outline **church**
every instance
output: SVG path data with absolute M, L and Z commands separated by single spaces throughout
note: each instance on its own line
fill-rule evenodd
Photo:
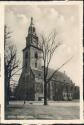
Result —
M 16 99 L 21 100 L 25 100 L 32 101 L 36 100 L 39 101 L 43 100 L 44 96 L 44 78 L 42 62 L 42 58 L 38 58 L 41 56 L 42 56 L 42 49 L 38 46 L 39 40 L 39 39 L 36 33 L 36 29 L 33 22 L 33 18 L 31 18 L 30 25 L 28 30 L 28 34 L 26 38 L 26 46 L 23 50 L 23 66 L 21 75 L 18 82 L 18 85 L 15 90 L 15 95 Z M 49 83 L 47 87 L 47 96 L 48 100 L 55 100 L 53 101 L 60 100 L 72 100 L 74 98 L 75 90 L 75 85 L 72 81 L 66 74 L 59 71 L 53 76 L 53 77 L 51 81 Z M 49 72 L 52 73 L 53 73 L 53 69 L 49 69 Z

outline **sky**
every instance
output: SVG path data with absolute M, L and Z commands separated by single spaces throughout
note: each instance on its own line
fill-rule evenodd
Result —
M 80 82 L 80 43 L 81 45 L 82 41 L 80 41 L 80 16 L 79 7 L 76 5 L 32 5 L 13 5 L 10 6 L 6 6 L 5 11 L 5 23 L 8 27 L 11 32 L 12 30 L 12 38 L 11 38 L 13 42 L 16 46 L 18 51 L 18 57 L 21 61 L 21 66 L 22 64 L 22 58 L 23 54 L 22 51 L 23 49 L 26 45 L 26 37 L 28 33 L 28 28 L 30 24 L 30 20 L 32 16 L 33 17 L 33 21 L 35 26 L 38 37 L 41 35 L 45 35 L 48 36 L 52 31 L 56 30 L 57 34 L 57 40 L 59 40 L 63 43 L 62 44 L 55 52 L 52 59 L 50 64 L 50 68 L 56 69 L 61 66 L 64 62 L 73 56 L 73 57 L 68 64 L 65 65 L 60 71 L 65 72 L 72 80 L 76 85 L 80 85 L 79 80 Z

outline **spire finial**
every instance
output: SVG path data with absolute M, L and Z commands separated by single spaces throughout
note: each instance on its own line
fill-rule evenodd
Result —
M 31 25 L 33 25 L 33 17 L 31 17 Z

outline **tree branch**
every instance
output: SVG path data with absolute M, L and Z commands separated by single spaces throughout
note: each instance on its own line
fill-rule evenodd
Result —
M 57 72 L 66 64 L 73 58 L 73 56 L 64 63 L 56 70 L 54 71 L 52 75 L 48 78 L 47 83 L 51 80 L 55 73 Z

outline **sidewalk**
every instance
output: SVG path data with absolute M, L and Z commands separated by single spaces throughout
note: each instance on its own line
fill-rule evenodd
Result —
M 24 101 L 11 101 L 10 103 L 9 101 L 9 106 L 7 106 L 12 108 L 13 107 L 26 107 L 28 105 L 44 105 L 44 102 L 42 101 L 26 101 L 24 105 Z M 79 104 L 79 101 L 48 101 L 48 105 L 62 106 L 66 107 L 69 106 L 79 106 L 80 102 Z

